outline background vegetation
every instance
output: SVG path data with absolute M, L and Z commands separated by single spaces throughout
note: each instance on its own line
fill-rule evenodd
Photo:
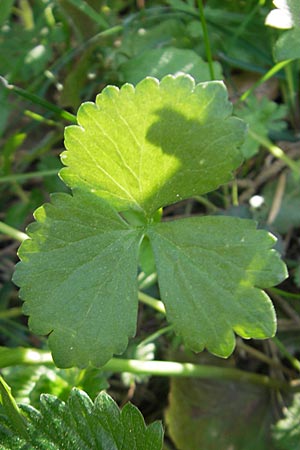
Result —
M 159 1 L 39 0 L 1 0 L 0 17 L 0 73 L 3 77 L 0 86 L 0 233 L 0 361 L 1 373 L 11 388 L 16 402 L 28 404 L 40 409 L 40 393 L 52 394 L 65 402 L 74 386 L 86 391 L 92 400 L 105 388 L 121 407 L 130 399 L 141 410 L 146 421 L 163 420 L 166 427 L 164 449 L 263 449 L 300 450 L 300 396 L 299 392 L 300 350 L 300 239 L 299 131 L 300 127 L 299 90 L 300 7 L 291 0 L 279 13 L 279 20 L 269 12 L 275 7 L 271 1 L 213 0 L 202 2 L 174 0 Z M 218 376 L 177 378 L 171 368 L 160 377 L 126 371 L 87 369 L 57 369 L 50 361 L 45 339 L 30 334 L 16 288 L 11 281 L 14 265 L 17 260 L 16 251 L 35 208 L 49 199 L 49 193 L 67 189 L 57 176 L 61 163 L 58 155 L 63 151 L 63 128 L 72 121 L 81 102 L 91 100 L 108 84 L 120 86 L 125 82 L 136 83 L 149 74 L 158 78 L 179 72 L 189 73 L 199 82 L 223 78 L 229 91 L 235 114 L 247 122 L 249 131 L 242 149 L 245 160 L 231 184 L 205 196 L 182 202 L 164 210 L 165 217 L 211 214 L 222 214 L 254 219 L 278 237 L 277 247 L 289 268 L 289 278 L 280 286 L 267 291 L 275 305 L 278 318 L 278 331 L 276 338 L 265 341 L 238 341 L 237 348 L 230 360 L 221 360 L 205 353 L 197 355 L 186 352 L 167 324 L 160 308 L 153 309 L 148 296 L 158 296 L 154 273 L 144 278 L 144 297 L 140 306 L 137 337 L 131 341 L 124 357 L 145 360 L 167 360 L 243 370 L 247 376 L 238 371 L 227 379 Z M 3 387 L 0 422 L 6 423 L 5 391 Z

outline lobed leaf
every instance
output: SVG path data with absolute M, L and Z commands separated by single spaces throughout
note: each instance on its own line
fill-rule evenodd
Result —
M 84 103 L 78 111 L 78 126 L 66 127 L 65 142 L 68 152 L 62 153 L 62 161 L 67 167 L 60 172 L 63 179 L 69 186 L 88 190 L 106 199 L 120 211 L 124 211 L 133 208 L 151 217 L 160 207 L 213 190 L 230 179 L 232 170 L 240 165 L 242 157 L 237 147 L 243 140 L 245 129 L 244 123 L 238 119 L 231 117 L 232 107 L 227 98 L 227 92 L 222 82 L 201 83 L 195 86 L 194 80 L 188 76 L 167 76 L 160 83 L 154 78 L 146 78 L 135 87 L 127 83 L 120 89 L 110 86 L 97 96 L 96 103 Z
M 119 89 L 109 86 L 97 97 L 96 104 L 86 102 L 78 112 L 78 125 L 66 128 L 66 152 L 61 156 L 67 167 L 62 170 L 62 178 L 72 189 L 73 195 L 59 194 L 52 196 L 51 202 L 36 211 L 36 223 L 28 228 L 30 239 L 23 243 L 19 252 L 22 262 L 17 265 L 14 282 L 21 287 L 20 294 L 25 301 L 24 312 L 30 316 L 29 325 L 34 333 L 50 334 L 49 343 L 56 364 L 61 367 L 94 365 L 102 367 L 113 354 L 124 352 L 129 337 L 135 334 L 137 307 L 137 274 L 140 245 L 144 238 L 140 260 L 147 270 L 151 270 L 153 262 L 149 239 L 155 256 L 162 299 L 166 305 L 168 317 L 189 347 L 197 351 L 206 348 L 217 355 L 228 356 L 234 348 L 234 331 L 244 337 L 265 338 L 275 333 L 275 314 L 270 300 L 260 289 L 281 281 L 287 274 L 275 251 L 269 250 L 275 241 L 265 232 L 256 230 L 251 222 L 225 218 L 201 218 L 159 224 L 161 207 L 182 199 L 208 192 L 230 179 L 232 170 L 238 166 L 242 158 L 238 146 L 243 138 L 245 127 L 241 120 L 231 117 L 232 108 L 222 82 L 209 82 L 196 85 L 190 76 L 167 76 L 160 82 L 149 77 L 134 87 L 128 84 Z
M 13 281 L 21 287 L 20 295 L 27 300 L 23 310 L 30 316 L 29 323 L 31 329 L 38 334 L 50 334 L 49 343 L 56 364 L 61 367 L 69 367 L 73 365 L 85 366 L 91 361 L 94 365 L 101 366 L 110 359 L 113 353 L 121 353 L 127 347 L 127 337 L 135 334 L 137 307 L 137 281 L 138 245 L 141 233 L 139 229 L 131 229 L 112 208 L 99 198 L 88 193 L 75 190 L 73 197 L 67 194 L 56 194 L 52 196 L 52 204 L 47 204 L 35 212 L 37 223 L 29 227 L 28 232 L 33 238 L 25 241 L 20 249 L 19 255 L 23 261 L 17 265 Z
M 273 336 L 276 330 L 276 320 L 273 306 L 266 293 L 262 292 L 260 288 L 266 288 L 278 283 L 286 277 L 285 267 L 276 250 L 270 250 L 274 244 L 275 238 L 265 231 L 257 231 L 253 221 L 228 217 L 203 217 L 185 219 L 154 225 L 148 232 L 155 256 L 161 297 L 166 307 L 167 317 L 174 325 L 175 331 L 181 336 L 188 347 L 197 352 L 201 351 L 205 348 L 217 356 L 228 357 L 232 352 L 235 345 L 234 332 L 244 338 L 265 338 Z

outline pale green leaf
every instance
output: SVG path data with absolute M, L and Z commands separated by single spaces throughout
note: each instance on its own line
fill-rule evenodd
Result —
M 235 346 L 234 332 L 245 338 L 265 338 L 273 336 L 276 330 L 276 321 L 273 306 L 269 298 L 261 289 L 277 284 L 286 277 L 285 267 L 276 252 L 270 248 L 274 245 L 275 238 L 265 231 L 257 231 L 253 221 L 228 217 L 203 217 L 186 219 L 154 225 L 148 232 L 155 254 L 161 297 L 166 306 L 167 318 L 174 326 L 175 331 L 182 336 L 187 346 L 195 351 L 201 351 L 206 347 L 211 353 L 224 357 L 230 356 Z
M 27 418 L 28 439 L 27 440 L 14 431 L 14 423 L 8 424 L 0 430 L 2 449 L 13 449 L 37 448 L 41 450 L 72 450 L 76 449 L 85 450 L 97 449 L 106 450 L 161 450 L 163 430 L 160 423 L 156 422 L 148 426 L 145 425 L 142 415 L 133 405 L 128 404 L 120 411 L 117 405 L 111 397 L 102 391 L 93 403 L 85 392 L 74 389 L 66 403 L 51 395 L 47 394 L 41 396 L 39 410 L 27 405 L 20 405 Z
M 117 213 L 95 195 L 74 190 L 74 197 L 67 194 L 56 194 L 52 196 L 52 202 L 37 210 L 35 215 L 38 222 L 30 226 L 28 232 L 35 237 L 25 241 L 20 250 L 20 256 L 23 261 L 17 266 L 14 278 L 15 283 L 22 285 L 20 294 L 26 301 L 24 310 L 30 317 L 30 328 L 37 334 L 50 334 L 49 343 L 56 364 L 61 367 L 69 367 L 73 365 L 86 366 L 90 361 L 95 365 L 100 366 L 110 359 L 113 353 L 121 353 L 127 347 L 127 337 L 135 334 L 137 306 L 137 286 L 136 281 L 138 245 L 140 238 L 140 230 L 130 229 Z
M 98 95 L 96 103 L 84 103 L 78 111 L 78 122 L 80 126 L 71 126 L 66 129 L 66 146 L 68 151 L 62 154 L 62 162 L 69 167 L 61 171 L 63 180 L 71 187 L 78 187 L 88 190 L 108 200 L 120 211 L 132 208 L 150 216 L 161 207 L 195 195 L 199 195 L 212 190 L 231 179 L 231 172 L 241 163 L 242 157 L 237 147 L 243 140 L 245 128 L 244 123 L 238 119 L 231 117 L 232 107 L 227 98 L 227 92 L 222 82 L 199 83 L 196 87 L 193 80 L 190 76 L 167 76 L 159 83 L 155 78 L 146 78 L 135 87 L 126 83 L 120 90 L 111 86 L 106 88 Z

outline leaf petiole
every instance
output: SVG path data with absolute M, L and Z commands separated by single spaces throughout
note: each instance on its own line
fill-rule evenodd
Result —
M 300 392 L 300 386 L 280 380 L 275 379 L 264 375 L 243 371 L 239 369 L 196 364 L 170 361 L 161 361 L 157 360 L 149 361 L 144 361 L 129 359 L 113 358 L 101 368 L 104 371 L 118 373 L 126 372 L 143 375 L 183 377 L 204 378 L 223 380 L 230 380 L 261 385 L 273 389 L 281 389 L 287 391 Z M 45 365 L 53 364 L 51 353 L 43 350 L 27 348 L 12 348 L 0 347 L 0 367 L 2 368 L 22 364 L 34 365 L 47 364 Z

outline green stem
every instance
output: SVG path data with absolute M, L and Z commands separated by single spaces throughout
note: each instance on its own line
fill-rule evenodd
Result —
M 173 330 L 173 325 L 169 325 L 167 326 L 162 328 L 152 334 L 139 343 L 138 347 L 142 347 L 148 344 L 149 343 L 151 343 L 157 339 L 164 334 L 168 333 L 168 332 Z
M 157 273 L 155 272 L 147 276 L 142 271 L 139 275 L 138 279 L 139 289 L 144 290 L 142 289 L 147 289 L 155 284 L 157 280 Z
M 284 291 L 280 289 L 276 288 L 271 288 L 267 289 L 272 293 L 272 292 L 276 294 L 281 295 L 283 297 L 289 298 L 297 300 L 300 300 L 300 294 L 297 294 Z
M 291 111 L 292 111 L 293 115 L 295 115 L 295 102 L 297 95 L 297 91 L 295 85 L 294 77 L 293 72 L 292 65 L 290 65 L 285 68 L 285 73 L 287 82 L 288 92 L 288 97 L 287 102 Z
M 290 384 L 284 381 L 274 379 L 264 375 L 248 372 L 233 368 L 228 368 L 206 365 L 202 365 L 169 361 L 143 361 L 117 358 L 113 358 L 101 369 L 104 371 L 117 373 L 128 372 L 134 374 L 171 377 L 184 377 L 203 378 L 251 383 L 274 389 L 282 389 L 296 392 L 300 391 L 300 386 Z M 20 364 L 37 365 L 43 364 L 50 365 L 54 364 L 52 360 L 51 353 L 46 351 L 35 349 L 18 347 L 14 348 L 0 347 L 0 367 L 2 368 Z
M 22 308 L 20 307 L 15 307 L 7 310 L 1 311 L 0 312 L 0 318 L 1 320 L 6 319 L 8 319 L 21 316 L 22 314 Z
M 145 304 L 149 305 L 150 306 L 159 312 L 165 315 L 166 313 L 165 308 L 162 302 L 140 291 L 138 293 L 138 299 Z
M 278 361 L 274 360 L 266 355 L 260 351 L 246 344 L 241 340 L 237 340 L 237 348 L 241 349 L 245 351 L 251 355 L 252 357 L 257 359 L 267 364 L 272 367 L 280 369 L 281 371 L 285 373 L 289 376 L 293 376 L 293 372 L 289 369 L 285 367 Z
M 57 175 L 59 170 L 60 169 L 50 169 L 52 170 L 47 170 L 35 172 L 31 172 L 18 174 L 13 174 L 1 177 L 0 178 L 0 185 L 1 183 L 14 182 L 21 182 L 26 181 L 29 179 L 35 178 L 39 178 Z
M 18 365 L 54 365 L 53 360 L 50 352 L 42 350 L 32 348 L 16 347 L 12 348 L 0 346 L 0 369 L 7 367 Z
M 281 148 L 272 143 L 269 139 L 259 135 L 254 132 L 252 131 L 254 130 L 249 129 L 248 132 L 250 136 L 267 149 L 268 149 L 271 154 L 277 158 L 282 160 L 294 173 L 295 175 L 300 176 L 300 170 L 298 166 L 292 159 L 287 156 Z
M 16 240 L 21 241 L 21 242 L 28 238 L 28 235 L 6 224 L 0 221 L 0 232 L 9 236 Z
M 85 14 L 99 25 L 105 29 L 109 28 L 109 23 L 103 18 L 101 14 L 100 14 L 85 1 L 81 0 L 80 2 L 77 0 L 68 0 L 74 7 L 78 9 L 83 13 Z
M 57 127 L 61 125 L 60 123 L 53 121 L 55 120 L 48 119 L 41 115 L 30 110 L 25 110 L 23 114 L 33 120 L 46 125 L 53 126 Z
M 279 339 L 275 337 L 273 337 L 272 340 L 280 351 L 284 357 L 286 357 L 289 361 L 292 366 L 296 371 L 300 372 L 300 361 L 296 358 L 290 354 L 290 353 L 285 347 Z
M 238 180 L 234 179 L 232 185 L 232 202 L 233 206 L 239 206 L 238 191 L 238 186 L 237 181 Z
M 244 34 L 247 27 L 261 6 L 258 2 L 252 9 L 249 14 L 245 16 L 245 17 L 241 23 L 237 28 L 234 34 L 230 40 L 229 41 L 228 49 L 228 53 L 232 53 L 230 51 L 236 44 L 238 38 Z
M 286 382 L 279 380 L 273 379 L 267 376 L 254 373 L 248 372 L 233 368 L 228 368 L 205 365 L 200 365 L 189 363 L 183 363 L 168 361 L 144 361 L 114 358 L 113 358 L 103 367 L 103 371 L 107 371 L 117 373 L 127 372 L 141 375 L 146 374 L 154 376 L 179 377 L 184 377 L 205 378 L 219 380 L 226 380 L 256 384 L 270 388 L 288 390 L 293 388 Z M 295 388 L 300 390 L 300 387 Z
M 289 59 L 285 60 L 278 63 L 274 66 L 266 73 L 255 83 L 246 91 L 243 94 L 240 98 L 240 101 L 245 101 L 252 92 L 259 86 L 268 80 L 272 77 L 283 68 L 289 64 L 289 63 L 294 60 Z
M 4 77 L 0 76 L 0 80 L 6 89 L 13 92 L 22 97 L 51 111 L 55 113 L 59 117 L 72 123 L 77 123 L 77 117 L 67 111 L 63 110 L 55 105 L 34 94 L 16 86 L 8 83 Z
M 207 211 L 215 212 L 219 210 L 219 208 L 217 207 L 209 200 L 204 196 L 194 196 L 193 199 L 204 206 L 209 210 Z
M 202 0 L 198 0 L 198 6 L 201 24 L 202 26 L 204 41 L 206 54 L 209 67 L 209 69 L 211 80 L 215 80 L 215 76 L 213 64 L 212 56 L 209 39 L 206 21 L 204 13 L 203 3 Z

